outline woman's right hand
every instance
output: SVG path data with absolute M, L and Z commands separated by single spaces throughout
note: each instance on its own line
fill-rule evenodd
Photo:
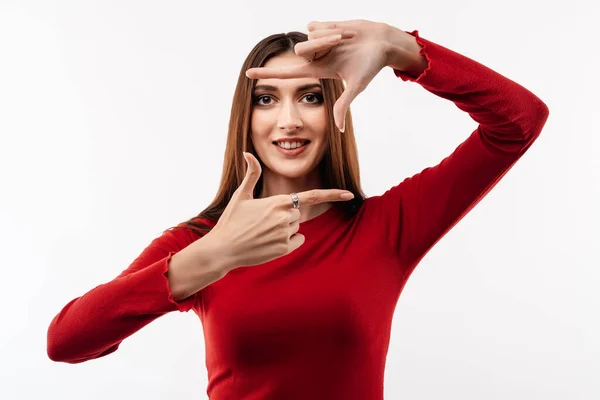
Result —
M 229 270 L 244 266 L 258 265 L 288 254 L 301 246 L 305 242 L 305 237 L 298 233 L 300 213 L 299 209 L 294 209 L 291 195 L 279 195 L 257 199 L 253 198 L 254 188 L 262 172 L 259 162 L 251 153 L 244 153 L 248 168 L 243 181 L 234 193 L 222 215 L 209 234 L 213 239 L 217 240 L 226 251 L 222 256 L 228 259 L 226 265 L 232 266 Z M 338 189 L 316 189 L 298 193 L 299 203 L 301 207 L 327 202 L 346 201 L 354 197 L 350 191 Z M 349 198 L 342 198 L 341 194 L 351 194 Z

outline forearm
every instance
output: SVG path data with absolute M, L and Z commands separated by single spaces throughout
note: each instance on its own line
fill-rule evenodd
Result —
M 388 211 L 385 215 L 385 236 L 390 239 L 400 264 L 410 272 L 436 243 L 484 198 L 521 157 L 539 135 L 548 117 L 548 108 L 539 98 L 522 86 L 487 67 L 465 56 L 418 36 L 418 31 L 412 31 L 410 40 L 405 34 L 390 35 L 389 65 L 393 67 L 395 75 L 405 81 L 416 82 L 429 92 L 452 102 L 479 124 L 455 150 L 436 165 L 428 167 L 397 185 L 382 196 L 380 208 Z M 421 48 L 418 52 L 429 63 L 424 71 L 417 68 L 418 63 L 405 61 L 402 53 L 413 56 L 417 53 L 414 42 Z
M 214 282 L 224 277 L 232 268 L 224 254 L 219 241 L 213 238 L 208 234 L 172 256 L 169 265 L 167 276 L 174 301 L 180 301 L 194 294 Z
M 50 360 L 77 363 L 104 356 L 116 351 L 122 341 L 161 316 L 172 311 L 186 312 L 193 308 L 196 299 L 193 295 L 204 287 L 221 278 L 229 271 L 228 264 L 234 265 L 233 258 L 227 257 L 226 241 L 220 240 L 209 233 L 200 239 L 184 244 L 187 236 L 177 231 L 167 231 L 160 238 L 156 238 L 120 275 L 111 281 L 97 286 L 83 295 L 67 303 L 51 322 L 47 334 L 47 350 Z
M 460 109 L 469 113 L 473 120 L 480 124 L 480 131 L 489 137 L 489 144 L 498 147 L 503 147 L 502 152 L 520 153 L 540 132 L 548 116 L 548 108 L 537 96 L 527 89 L 488 67 L 465 56 L 418 36 L 418 31 L 409 33 L 392 28 L 385 43 L 388 48 L 388 65 L 393 67 L 395 75 L 406 81 L 416 81 L 425 89 L 442 98 L 450 100 Z M 421 61 L 414 61 L 414 57 L 418 53 Z M 423 63 L 428 63 L 424 71 Z

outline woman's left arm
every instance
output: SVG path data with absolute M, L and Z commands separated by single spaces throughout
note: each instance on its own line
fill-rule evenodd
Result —
M 416 82 L 431 93 L 453 102 L 460 109 L 468 113 L 479 125 L 466 140 L 436 166 L 427 168 L 397 185 L 375 199 L 379 204 L 389 239 L 403 267 L 410 271 L 438 241 L 472 209 L 498 182 L 528 149 L 539 135 L 549 115 L 548 107 L 535 95 L 520 85 L 479 63 L 419 36 L 417 31 L 412 31 L 415 47 L 406 46 L 406 37 L 398 36 L 398 40 L 403 40 L 404 46 L 390 45 L 389 65 L 397 76 L 406 81 Z
M 417 31 L 409 33 L 386 24 L 363 20 L 312 22 L 308 24 L 308 41 L 296 44 L 295 53 L 311 61 L 304 64 L 283 68 L 251 68 L 245 73 L 250 79 L 271 78 L 297 78 L 306 77 L 343 79 L 346 83 L 345 89 L 334 105 L 333 112 L 336 124 L 343 133 L 346 113 L 351 103 L 368 85 L 381 69 L 391 67 L 396 75 L 406 81 L 416 82 L 431 93 L 453 102 L 460 109 L 468 113 L 479 125 L 466 140 L 459 145 L 454 152 L 439 163 L 405 180 L 379 196 L 368 199 L 374 205 L 375 219 L 381 222 L 382 235 L 392 248 L 405 272 L 410 272 L 434 245 L 489 192 L 527 150 L 540 133 L 549 115 L 548 107 L 536 96 L 527 89 L 476 61 L 420 37 Z

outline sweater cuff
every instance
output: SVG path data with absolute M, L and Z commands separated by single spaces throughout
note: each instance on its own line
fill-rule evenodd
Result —
M 429 45 L 433 43 L 427 41 L 419 36 L 418 30 L 415 30 L 411 32 L 405 31 L 409 34 L 415 37 L 417 42 L 421 47 L 418 55 L 425 56 L 427 63 L 427 68 L 417 77 L 412 76 L 408 74 L 403 71 L 397 69 L 393 69 L 394 74 L 398 77 L 405 81 L 420 83 L 426 78 L 432 68 L 430 55 L 429 52 Z
M 171 251 L 168 255 L 163 261 L 162 268 L 163 266 L 162 275 L 168 301 L 177 308 L 178 311 L 182 312 L 186 312 L 193 308 L 196 298 L 195 294 L 188 297 L 179 301 L 174 300 L 172 295 L 172 291 L 168 280 L 167 273 L 169 268 L 169 264 L 172 257 L 176 252 Z
M 196 295 L 192 295 L 185 299 L 178 301 L 174 301 L 167 275 L 169 268 L 169 263 L 172 257 L 177 252 L 171 251 L 168 255 L 144 268 L 132 274 L 125 276 L 123 283 L 130 288 L 127 289 L 133 299 L 132 309 L 139 313 L 143 313 L 160 314 L 174 311 L 187 312 L 195 306 Z

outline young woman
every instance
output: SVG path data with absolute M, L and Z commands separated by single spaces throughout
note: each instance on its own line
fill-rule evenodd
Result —
M 412 271 L 428 251 L 492 189 L 538 137 L 548 117 L 548 107 L 530 91 L 477 62 L 423 38 L 382 23 L 359 21 L 309 23 L 309 36 L 297 32 L 268 36 L 251 51 L 241 70 L 233 101 L 221 186 L 212 204 L 195 218 L 170 229 L 154 240 L 118 277 L 69 302 L 51 322 L 48 333 L 48 354 L 51 360 L 76 363 L 104 356 L 116 351 L 122 341 L 166 312 L 194 310 L 203 324 L 209 384 L 206 392 L 213 399 L 381 399 L 392 317 L 399 296 Z M 377 196 L 366 198 L 361 190 L 357 154 L 349 105 L 381 69 L 388 68 L 404 81 L 416 82 L 428 91 L 453 103 L 480 124 L 448 157 Z

